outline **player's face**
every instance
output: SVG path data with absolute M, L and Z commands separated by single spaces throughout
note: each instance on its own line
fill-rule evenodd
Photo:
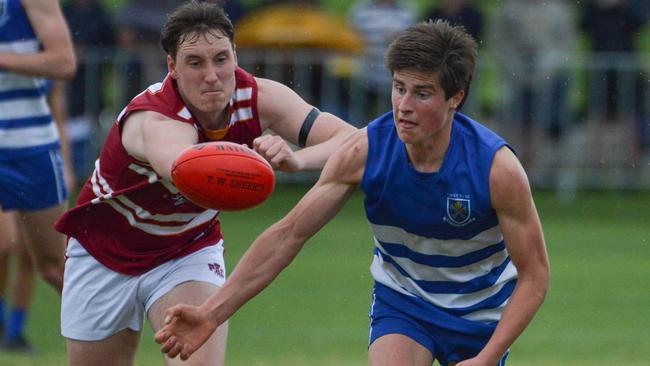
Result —
M 230 101 L 235 88 L 235 70 L 237 66 L 236 55 L 229 39 L 218 30 L 199 35 L 189 36 L 179 45 L 175 60 L 169 55 L 167 61 L 170 74 L 176 81 L 181 95 L 186 105 L 202 124 L 208 124 L 208 128 L 220 117 Z
M 445 93 L 434 75 L 412 70 L 401 70 L 393 72 L 393 80 L 391 97 L 394 114 L 394 120 L 399 137 L 404 143 L 416 145 L 429 143 L 442 134 L 449 133 L 454 113 L 464 94 L 462 90 L 447 100 Z

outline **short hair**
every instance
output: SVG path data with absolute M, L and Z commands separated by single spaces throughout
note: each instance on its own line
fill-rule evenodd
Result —
M 170 14 L 161 31 L 160 45 L 167 54 L 175 58 L 180 45 L 190 37 L 194 37 L 208 33 L 212 33 L 216 30 L 222 32 L 234 45 L 234 29 L 231 22 L 221 7 L 213 3 L 203 2 L 193 0 L 178 7 Z M 223 35 L 215 34 L 220 37 Z
M 413 70 L 426 73 L 436 74 L 448 100 L 460 90 L 464 90 L 467 96 L 477 58 L 477 42 L 466 31 L 462 26 L 453 26 L 443 20 L 430 21 L 419 23 L 407 29 L 396 38 L 390 45 L 386 54 L 386 66 L 392 72 L 404 70 Z

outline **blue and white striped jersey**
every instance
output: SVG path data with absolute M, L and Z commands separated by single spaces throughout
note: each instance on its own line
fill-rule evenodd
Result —
M 48 83 L 46 79 L 21 75 L 0 69 L 0 159 L 8 160 L 50 149 L 59 145 L 59 136 L 56 125 L 51 116 L 50 111 L 46 98 Z M 10 52 L 22 54 L 31 54 L 39 52 L 40 44 L 30 24 L 20 0 L 0 0 L 0 52 Z
M 366 196 L 364 204 L 375 242 L 374 259 L 370 270 L 376 282 L 375 296 L 391 297 L 386 287 L 414 299 L 398 305 L 402 311 L 415 314 L 435 314 L 433 322 L 442 322 L 442 326 L 465 330 L 497 322 L 514 288 L 517 272 L 506 250 L 496 214 L 491 205 L 489 189 L 489 172 L 496 151 L 506 145 L 505 141 L 487 128 L 459 113 L 455 114 L 449 147 L 439 172 L 422 173 L 415 170 L 409 161 L 404 143 L 400 140 L 394 126 L 393 115 L 391 111 L 368 124 L 368 157 L 361 186 Z

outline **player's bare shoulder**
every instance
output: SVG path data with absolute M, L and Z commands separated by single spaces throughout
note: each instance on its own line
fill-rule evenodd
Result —
M 330 157 L 323 171 L 323 176 L 336 180 L 342 183 L 356 185 L 360 183 L 364 173 L 368 152 L 368 145 L 367 128 L 363 128 L 354 132 L 344 141 L 339 150 Z
M 515 155 L 509 148 L 504 146 L 496 152 L 491 166 L 489 179 L 490 191 L 493 206 L 498 209 L 504 206 L 515 205 L 519 204 L 520 200 L 524 200 L 530 198 L 530 188 L 527 176 L 521 164 Z

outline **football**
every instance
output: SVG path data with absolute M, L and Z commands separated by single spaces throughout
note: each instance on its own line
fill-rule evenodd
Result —
M 185 197 L 200 206 L 223 211 L 237 211 L 253 207 L 265 201 L 273 192 L 275 184 L 275 177 L 273 169 L 263 157 L 248 147 L 235 143 L 223 141 L 215 141 L 198 144 L 190 147 L 181 152 L 174 161 L 172 167 L 172 180 L 174 184 Z

